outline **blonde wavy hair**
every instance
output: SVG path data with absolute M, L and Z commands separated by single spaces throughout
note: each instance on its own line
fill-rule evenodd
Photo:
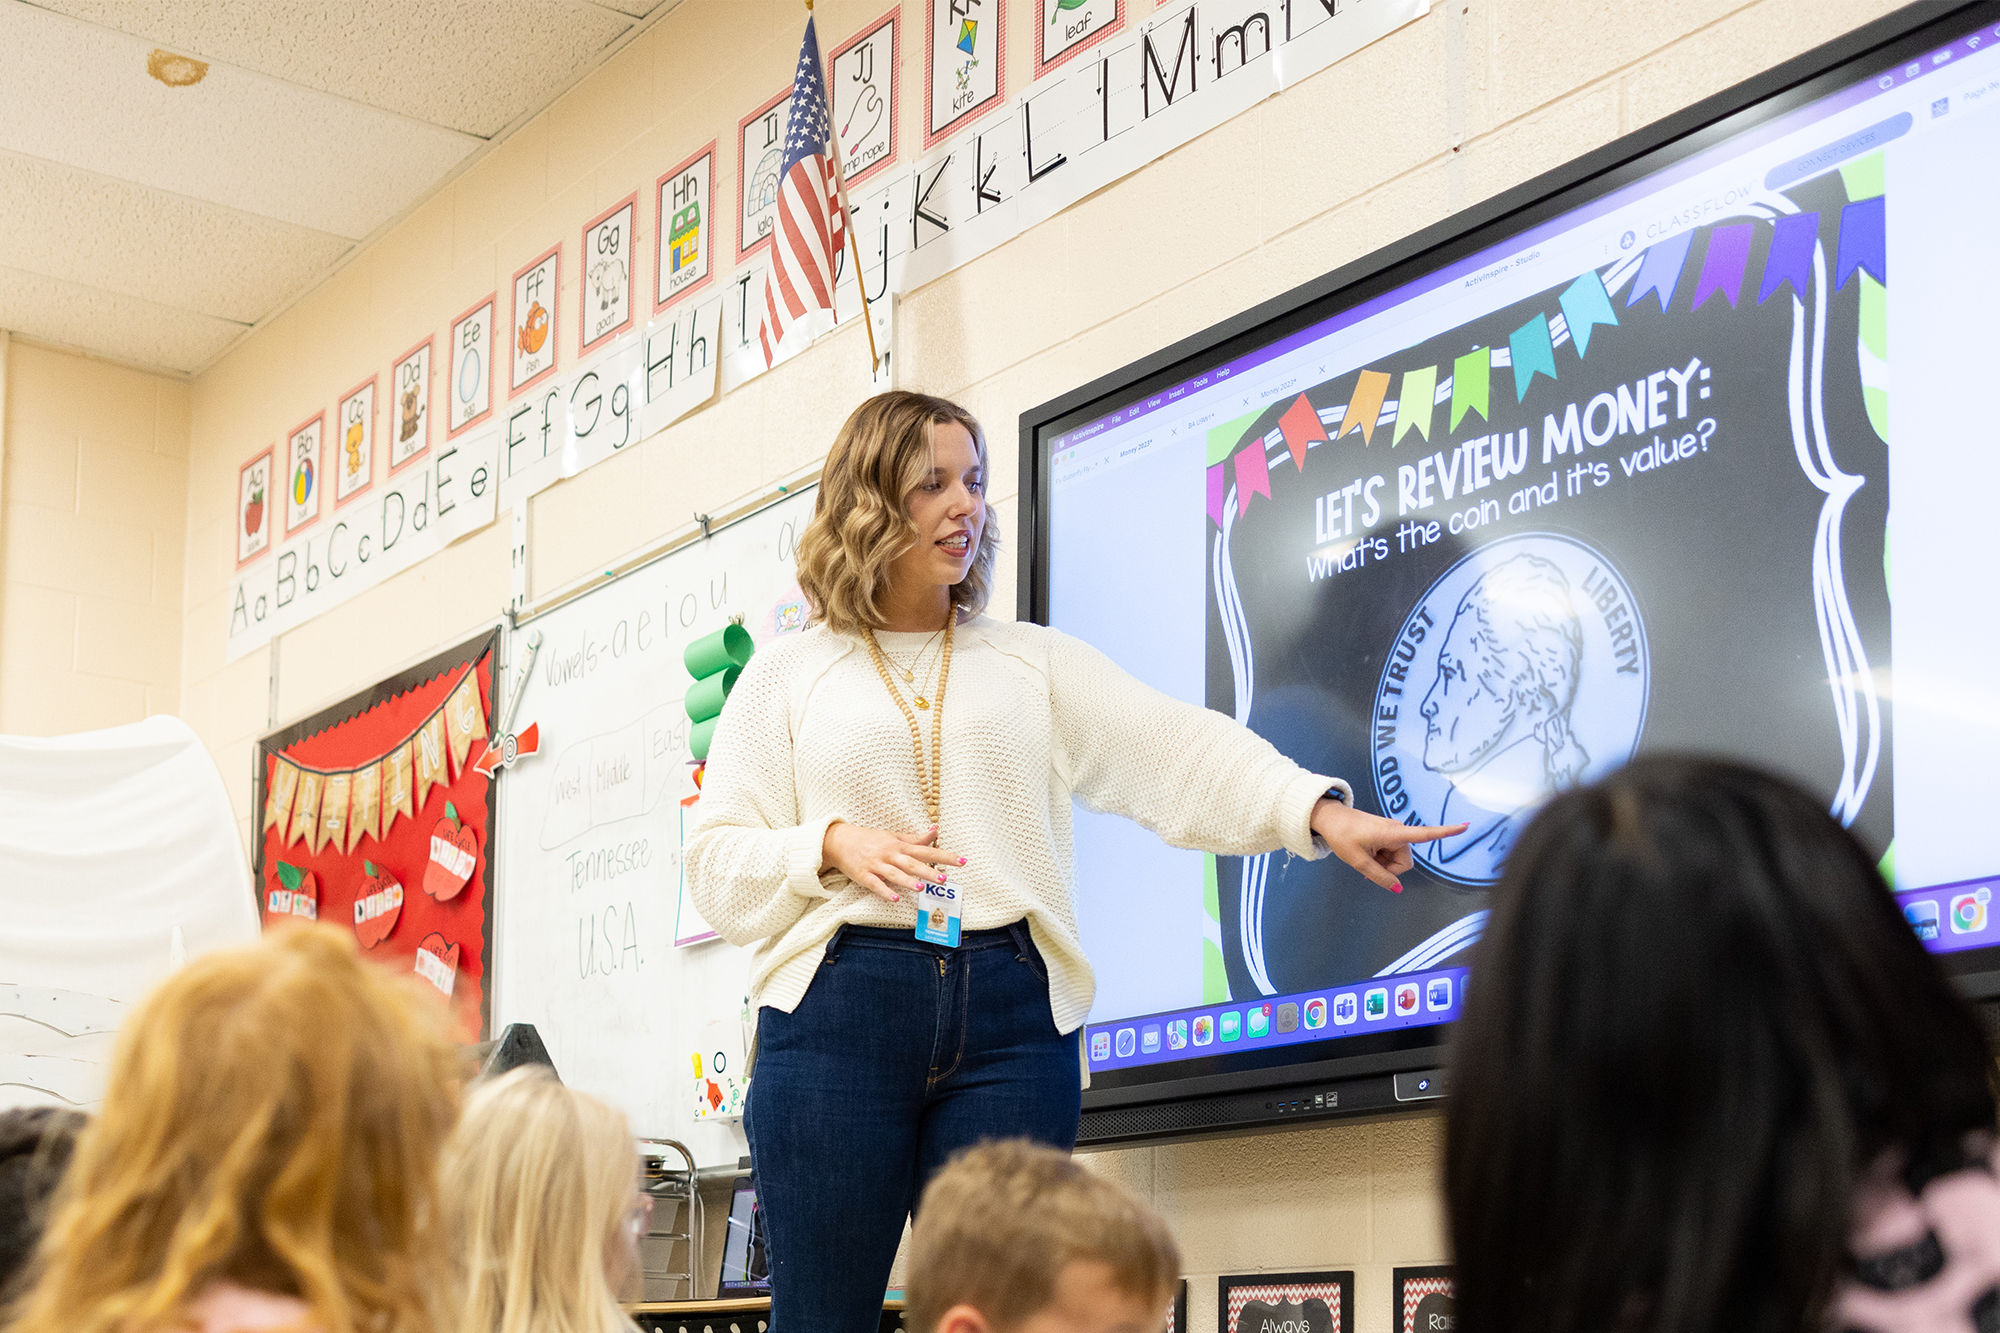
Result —
M 635 1255 L 635 1240 L 626 1230 L 639 1183 L 637 1148 L 624 1114 L 588 1095 L 564 1087 L 547 1068 L 527 1067 L 508 1074 L 475 1090 L 446 1152 L 444 1170 L 447 1228 L 458 1269 L 454 1300 L 457 1333 L 633 1333 L 634 1326 L 619 1308 L 612 1269 Z
M 174 1326 L 211 1281 L 302 1298 L 321 1333 L 428 1333 L 446 1269 L 437 1225 L 436 1162 L 456 1115 L 463 1058 L 445 1035 L 448 1014 L 382 969 L 364 962 L 350 936 L 331 927 L 298 925 L 276 931 L 256 945 L 211 953 L 174 972 L 131 1014 L 116 1040 L 101 1114 L 81 1136 L 37 1255 L 34 1281 L 12 1313 L 9 1333 L 126 1333 Z
M 796 564 L 799 583 L 812 608 L 812 619 L 839 633 L 854 634 L 881 623 L 880 599 L 888 584 L 890 563 L 910 549 L 919 537 L 909 517 L 909 496 L 933 472 L 933 428 L 958 423 L 973 437 L 983 475 L 987 467 L 987 448 L 982 428 L 967 410 L 941 397 L 894 390 L 871 398 L 856 408 L 839 431 L 824 466 L 812 520 L 797 542 Z M 965 579 L 951 589 L 952 603 L 963 616 L 976 614 L 988 604 L 999 539 L 993 512 L 980 492 L 983 510 L 979 544 Z

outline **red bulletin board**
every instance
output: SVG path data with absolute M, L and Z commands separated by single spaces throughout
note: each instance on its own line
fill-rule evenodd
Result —
M 267 926 L 298 917 L 313 917 L 355 932 L 368 956 L 423 978 L 448 997 L 462 1039 L 482 1039 L 489 1024 L 488 962 L 491 946 L 489 849 L 496 825 L 490 777 L 476 768 L 493 721 L 497 629 L 261 740 L 254 765 L 258 826 L 255 854 L 260 913 Z M 476 711 L 464 687 L 476 690 Z

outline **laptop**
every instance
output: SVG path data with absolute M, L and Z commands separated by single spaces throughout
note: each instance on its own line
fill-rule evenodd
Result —
M 722 1261 L 717 1293 L 719 1299 L 770 1296 L 771 1288 L 763 1219 L 752 1180 L 743 1176 L 735 1183 L 722 1253 Z

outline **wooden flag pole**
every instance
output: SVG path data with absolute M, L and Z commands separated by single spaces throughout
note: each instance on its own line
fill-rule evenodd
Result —
M 854 264 L 857 290 L 863 302 L 864 320 L 871 356 L 871 380 L 878 374 L 881 359 L 874 336 L 858 241 L 848 201 L 838 130 L 835 126 L 831 96 L 832 80 L 814 26 L 815 55 L 820 60 L 822 83 L 827 101 L 828 137 L 833 159 L 838 198 Z M 803 0 L 810 15 L 814 7 L 814 0 Z

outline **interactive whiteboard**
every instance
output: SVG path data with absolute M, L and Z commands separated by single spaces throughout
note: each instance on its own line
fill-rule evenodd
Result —
M 683 695 L 693 682 L 682 661 L 686 646 L 740 616 L 758 646 L 803 627 L 805 609 L 792 572 L 795 537 L 811 516 L 814 494 L 809 487 L 519 625 L 509 651 L 517 664 L 534 632 L 542 637 L 514 730 L 538 725 L 540 749 L 504 772 L 498 888 L 498 977 L 494 1029 L 515 1021 L 535 1024 L 564 1082 L 621 1106 L 640 1136 L 678 1138 L 706 1165 L 732 1164 L 747 1150 L 729 1099 L 698 1116 L 697 1092 L 730 1089 L 748 1041 L 747 954 L 720 940 L 676 946 L 676 938 L 708 935 L 682 901 L 681 846 L 699 811 L 682 803 L 696 795 Z M 691 1057 L 704 1055 L 699 1082 Z

